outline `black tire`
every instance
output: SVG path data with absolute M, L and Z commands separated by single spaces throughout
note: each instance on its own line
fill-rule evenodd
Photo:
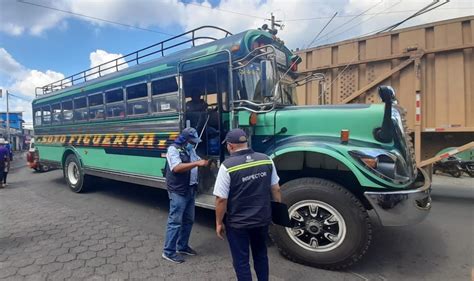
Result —
M 457 178 L 461 177 L 462 173 L 462 171 L 458 170 L 454 171 L 449 172 L 450 175 L 456 178 Z
M 49 170 L 49 166 L 45 165 L 39 165 L 39 171 L 42 172 L 48 172 Z
M 321 252 L 307 249 L 300 245 L 291 238 L 285 227 L 272 225 L 270 232 L 272 237 L 282 255 L 293 261 L 303 264 L 326 269 L 337 270 L 345 268 L 350 266 L 362 258 L 367 251 L 372 239 L 372 226 L 367 211 L 358 199 L 346 189 L 335 183 L 327 180 L 316 178 L 303 178 L 290 181 L 286 183 L 282 186 L 282 201 L 288 205 L 290 211 L 292 211 L 292 207 L 301 206 L 305 201 L 320 204 L 320 208 L 312 214 L 305 213 L 307 220 L 305 220 L 306 230 L 300 237 L 305 240 L 305 236 L 312 237 L 311 240 L 318 236 L 322 239 L 317 239 L 318 245 L 323 246 L 324 238 L 328 232 L 323 228 L 333 224 L 321 224 L 317 234 L 309 232 L 308 225 L 318 219 L 319 216 L 324 214 L 324 204 L 328 205 L 337 211 L 344 221 L 336 223 L 338 233 L 342 233 L 342 223 L 345 227 L 345 236 L 333 245 L 333 249 L 329 248 Z M 327 218 L 319 220 L 327 222 Z M 313 212 L 308 207 L 309 213 Z M 295 235 L 293 239 L 299 239 Z M 304 211 L 304 207 L 299 209 Z
M 84 192 L 86 187 L 85 182 L 86 177 L 85 176 L 80 162 L 74 153 L 67 156 L 63 169 L 63 173 L 67 183 L 69 187 L 73 192 L 78 193 Z M 70 173 L 67 169 L 71 169 Z

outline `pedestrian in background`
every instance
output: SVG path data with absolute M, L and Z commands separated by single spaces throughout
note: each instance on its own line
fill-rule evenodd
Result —
M 9 160 L 12 161 L 13 159 L 13 151 L 9 141 L 5 141 L 5 146 L 9 152 Z
M 8 169 L 10 154 L 9 150 L 5 147 L 6 143 L 4 138 L 0 138 L 0 188 L 4 188 L 6 184 L 6 175 L 5 170 Z
M 246 133 L 240 129 L 232 129 L 226 136 L 225 141 L 230 157 L 224 161 L 220 167 L 213 192 L 216 197 L 216 233 L 219 238 L 224 239 L 224 233 L 226 233 L 232 256 L 234 268 L 239 281 L 252 280 L 249 262 L 249 246 L 251 249 L 254 263 L 254 267 L 258 280 L 263 281 L 268 280 L 269 270 L 266 241 L 268 234 L 268 227 L 271 222 L 271 200 L 281 202 L 279 179 L 273 162 L 267 155 L 255 152 L 248 147 Z M 226 217 L 224 222 L 224 214 Z
M 195 199 L 198 183 L 198 167 L 208 166 L 208 160 L 203 160 L 196 154 L 195 145 L 201 141 L 195 128 L 185 128 L 171 146 L 168 147 L 166 158 L 165 174 L 170 203 L 169 215 L 167 225 L 165 243 L 162 257 L 167 260 L 176 263 L 182 263 L 184 260 L 181 254 L 192 256 L 198 254 L 189 245 L 189 240 L 194 220 L 195 208 Z

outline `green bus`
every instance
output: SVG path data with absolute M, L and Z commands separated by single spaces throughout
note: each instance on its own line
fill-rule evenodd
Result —
M 281 179 L 283 201 L 288 205 L 292 228 L 271 226 L 271 235 L 283 255 L 296 262 L 329 269 L 345 268 L 356 262 L 366 253 L 372 238 L 372 224 L 367 211 L 374 210 L 383 226 L 399 226 L 417 223 L 426 217 L 430 209 L 430 175 L 416 167 L 413 150 L 406 129 L 403 110 L 394 103 L 394 91 L 389 87 L 380 87 L 379 92 L 383 103 L 315 106 L 298 106 L 295 87 L 317 77 L 299 77 L 297 71 L 300 58 L 292 53 L 278 37 L 264 30 L 251 30 L 233 35 L 221 28 L 203 26 L 37 89 L 36 98 L 32 103 L 37 157 L 43 165 L 62 169 L 70 190 L 80 192 L 93 185 L 95 176 L 160 188 L 167 188 L 162 172 L 165 162 L 166 150 L 183 128 L 191 126 L 196 128 L 204 140 L 197 148 L 198 153 L 212 162 L 210 166 L 199 170 L 200 184 L 195 204 L 207 208 L 214 208 L 213 186 L 219 165 L 228 155 L 221 141 L 231 128 L 240 127 L 248 132 L 253 150 L 265 153 L 273 159 Z M 207 107 L 197 111 L 186 106 L 194 94 L 206 101 Z

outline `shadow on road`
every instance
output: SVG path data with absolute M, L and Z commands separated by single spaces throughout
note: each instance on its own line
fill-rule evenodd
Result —
M 152 208 L 157 208 L 168 211 L 169 205 L 168 192 L 163 189 L 128 183 L 108 179 L 93 177 L 91 185 L 85 193 L 86 194 L 102 194 L 115 199 L 128 201 L 130 203 Z M 196 223 L 202 224 L 204 226 L 213 228 L 215 220 L 214 211 L 212 210 L 201 208 L 196 208 Z M 54 179 L 55 183 L 66 185 L 64 178 Z

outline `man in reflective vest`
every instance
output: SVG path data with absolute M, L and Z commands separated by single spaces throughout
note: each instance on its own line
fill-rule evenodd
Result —
M 216 232 L 218 237 L 223 239 L 224 231 L 227 236 L 232 256 L 234 268 L 239 281 L 252 279 L 249 263 L 249 246 L 251 247 L 254 263 L 254 267 L 258 280 L 268 280 L 269 271 L 266 242 L 268 234 L 268 227 L 271 221 L 271 199 L 281 203 L 279 180 L 273 161 L 267 155 L 255 152 L 248 147 L 246 133 L 240 129 L 233 129 L 227 134 L 225 141 L 230 157 L 223 162 L 219 170 L 214 189 L 214 194 L 216 198 Z M 224 222 L 224 214 L 226 214 L 226 218 Z
M 166 158 L 167 158 L 167 163 L 165 167 L 165 174 L 170 203 L 169 215 L 168 219 L 164 249 L 162 255 L 163 258 L 174 263 L 182 263 L 184 260 L 181 254 L 192 256 L 198 254 L 188 244 L 194 220 L 195 204 L 195 198 L 198 182 L 198 167 L 208 166 L 208 160 L 201 160 L 195 151 L 195 145 L 201 141 L 195 128 L 185 128 L 174 142 L 173 144 L 168 147 Z

